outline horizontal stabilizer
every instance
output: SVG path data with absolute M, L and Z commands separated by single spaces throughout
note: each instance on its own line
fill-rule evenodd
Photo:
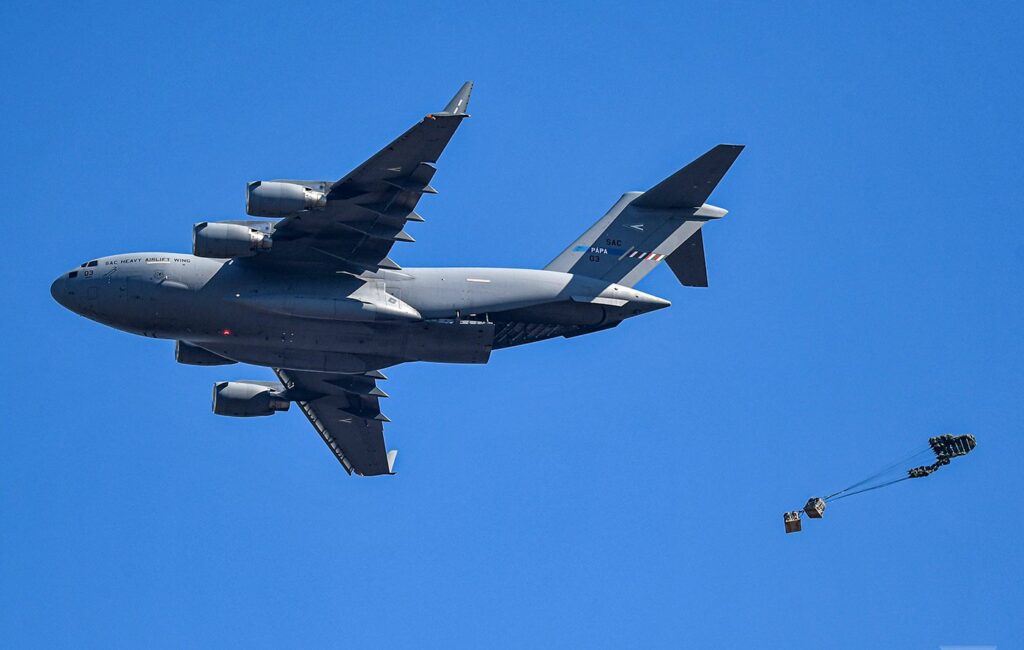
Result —
M 702 230 L 699 229 L 681 245 L 665 260 L 682 285 L 693 287 L 708 287 L 708 282 L 705 255 L 703 241 Z
M 743 145 L 734 145 L 720 144 L 643 194 L 631 204 L 636 207 L 654 209 L 698 208 L 703 205 L 743 149 Z

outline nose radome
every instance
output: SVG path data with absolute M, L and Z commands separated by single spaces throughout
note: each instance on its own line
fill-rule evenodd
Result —
M 69 297 L 67 291 L 67 280 L 65 276 L 61 275 L 51 284 L 50 291 L 51 295 L 56 302 L 62 306 L 69 309 Z
M 56 302 L 61 303 L 61 295 L 63 291 L 63 283 L 64 279 L 62 275 L 51 283 L 50 291 L 51 295 Z

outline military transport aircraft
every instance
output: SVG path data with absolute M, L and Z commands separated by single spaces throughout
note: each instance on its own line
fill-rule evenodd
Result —
M 247 214 L 265 219 L 200 222 L 194 226 L 192 254 L 149 252 L 114 255 L 89 261 L 55 279 L 50 291 L 57 302 L 82 316 L 133 334 L 175 340 L 177 362 L 198 365 L 245 363 L 272 367 L 279 381 L 222 381 L 213 386 L 213 412 L 230 416 L 266 416 L 297 405 L 348 473 L 367 476 L 393 473 L 396 451 L 386 451 L 379 400 L 387 396 L 378 386 L 384 368 L 409 361 L 486 364 L 492 351 L 557 337 L 572 337 L 616 327 L 625 319 L 669 306 L 670 302 L 635 289 L 634 285 L 664 260 L 684 286 L 708 286 L 701 226 L 726 214 L 726 210 L 704 203 L 744 147 L 720 144 L 646 192 L 627 192 L 592 226 L 543 269 L 481 268 L 401 268 L 390 256 L 395 242 L 413 242 L 406 224 L 425 220 L 415 211 L 421 195 L 436 192 L 430 185 L 438 158 L 464 118 L 472 86 L 468 81 L 441 112 L 432 113 L 338 181 L 300 180 L 253 181 L 247 185 Z

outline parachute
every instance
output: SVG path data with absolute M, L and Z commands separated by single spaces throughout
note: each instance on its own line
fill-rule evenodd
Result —
M 914 452 L 910 455 L 839 491 L 824 497 L 811 497 L 801 510 L 795 510 L 784 513 L 784 522 L 786 533 L 800 532 L 801 528 L 801 514 L 806 514 L 809 518 L 822 519 L 827 503 L 889 486 L 910 479 L 927 477 L 943 466 L 949 464 L 952 458 L 966 455 L 976 447 L 976 439 L 970 434 L 955 436 L 949 433 L 929 438 L 928 447 Z M 915 458 L 930 451 L 935 455 L 935 462 L 929 465 L 923 465 L 906 470 L 899 470 L 899 466 L 904 466 Z M 899 478 L 891 478 L 893 471 L 898 471 Z

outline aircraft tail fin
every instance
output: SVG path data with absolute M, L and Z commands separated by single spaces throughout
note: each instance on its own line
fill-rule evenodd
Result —
M 665 259 L 682 284 L 689 286 L 707 286 L 707 272 L 701 228 L 707 221 L 723 217 L 728 211 L 705 202 L 742 150 L 743 145 L 722 145 L 715 147 L 644 193 L 634 192 L 625 193 L 606 214 L 545 268 L 593 277 L 632 287 Z

